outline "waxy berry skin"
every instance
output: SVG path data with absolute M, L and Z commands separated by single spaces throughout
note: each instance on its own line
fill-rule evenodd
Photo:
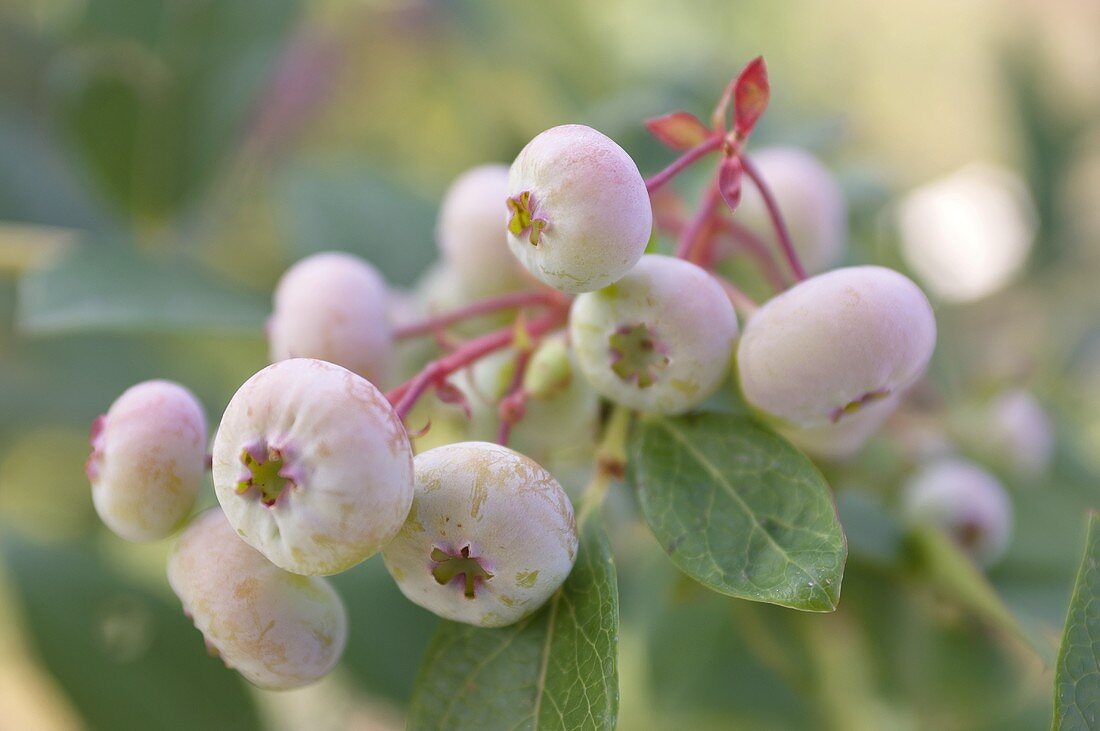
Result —
M 388 288 L 383 278 L 371 264 L 356 256 L 340 252 L 327 252 L 310 256 L 297 262 L 284 273 L 275 290 L 274 311 L 266 324 L 272 362 L 293 358 L 314 358 L 338 364 L 376 383 L 387 383 L 394 368 L 394 340 L 389 318 Z
M 139 542 L 158 540 L 170 534 L 186 519 L 192 508 L 205 472 L 207 436 L 205 415 L 196 397 L 183 386 L 165 380 L 150 380 L 128 388 L 93 425 L 91 440 L 93 451 L 87 462 L 86 471 L 91 482 L 93 503 L 100 517 L 111 530 L 124 539 Z
M 660 255 L 645 255 L 629 273 L 612 286 L 576 297 L 570 316 L 570 333 L 580 369 L 594 389 L 610 400 L 633 409 L 664 414 L 681 414 L 700 404 L 718 388 L 729 372 L 730 357 L 738 332 L 737 319 L 728 297 L 711 275 L 691 262 Z
M 471 297 L 487 296 L 527 288 L 534 283 L 509 250 L 505 225 L 507 218 L 508 166 L 501 164 L 486 164 L 466 170 L 453 181 L 443 197 L 436 228 L 436 239 L 443 259 L 455 272 L 464 293 Z
M 169 583 L 209 646 L 231 668 L 259 687 L 280 690 L 298 687 L 316 681 L 332 670 L 343 652 L 347 636 L 347 615 L 342 601 L 325 578 L 305 577 L 280 570 L 240 539 L 217 507 L 198 516 L 185 530 L 169 558 L 167 571 Z
M 511 166 L 508 183 L 508 243 L 513 253 L 536 278 L 565 293 L 590 292 L 615 282 L 630 270 L 643 254 L 652 230 L 652 210 L 646 185 L 634 161 L 618 144 L 598 131 L 582 125 L 564 125 L 541 132 L 524 147 Z
M 796 147 L 774 147 L 757 150 L 751 157 L 758 171 L 772 192 L 782 212 L 795 248 L 804 267 L 810 273 L 822 272 L 842 260 L 847 246 L 848 230 L 846 203 L 839 182 L 819 160 L 808 152 Z M 743 196 L 735 217 L 770 242 L 774 235 L 764 202 L 755 186 L 748 185 L 743 188 Z
M 214 441 L 213 472 L 216 494 L 229 520 L 243 539 L 282 569 L 305 575 L 326 575 L 343 571 L 375 553 L 396 534 L 407 517 L 412 498 L 412 453 L 405 429 L 383 394 L 368 381 L 337 365 L 314 359 L 290 359 L 266 367 L 243 384 L 228 404 Z
M 800 447 L 819 456 L 844 457 L 856 451 L 894 409 L 900 395 L 922 375 L 935 347 L 936 325 L 931 306 L 920 288 L 898 272 L 875 266 L 842 268 L 807 279 L 765 303 L 748 321 L 738 347 L 737 360 L 741 390 L 748 403 Z
M 910 524 L 929 523 L 943 530 L 981 566 L 988 566 L 996 562 L 1005 552 L 1011 535 L 1013 516 L 1011 501 L 1003 486 L 995 477 L 976 464 L 957 458 L 944 458 L 925 466 L 905 484 L 903 499 L 903 513 Z
M 567 577 L 575 561 L 578 539 L 572 504 L 558 482 L 534 461 L 504 446 L 483 442 L 464 442 L 434 448 L 416 456 L 416 496 L 409 517 L 401 532 L 383 551 L 386 566 L 408 599 L 446 619 L 486 627 L 498 627 L 514 623 L 543 605 Z

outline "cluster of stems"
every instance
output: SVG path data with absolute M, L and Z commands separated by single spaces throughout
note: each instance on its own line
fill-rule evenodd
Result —
M 464 321 L 511 310 L 518 312 L 515 323 L 455 345 L 448 353 L 430 362 L 410 379 L 387 393 L 399 417 L 405 419 L 420 397 L 433 388 L 441 387 L 448 377 L 497 351 L 525 343 L 518 356 L 513 381 L 505 396 L 511 406 L 522 405 L 523 395 L 520 387 L 530 351 L 541 337 L 566 324 L 571 297 L 547 288 L 537 291 L 512 293 L 480 299 L 464 306 L 396 329 L 399 340 L 432 334 L 441 342 L 452 342 L 445 336 L 446 328 Z M 712 271 L 720 256 L 719 244 L 728 241 L 754 258 L 766 279 L 778 291 L 786 288 L 788 281 L 769 252 L 765 242 L 723 212 L 716 174 L 692 217 L 686 222 L 668 221 L 678 235 L 677 255 L 707 268 L 725 289 L 736 309 L 749 314 L 757 304 L 729 280 Z M 758 189 L 766 207 L 784 258 L 797 282 L 807 278 L 775 198 L 749 157 L 738 150 L 736 154 L 746 175 Z M 722 150 L 728 138 L 720 131 L 686 152 L 664 169 L 645 180 L 651 196 L 679 174 L 712 153 Z M 503 409 L 497 441 L 506 444 L 512 426 L 522 415 L 522 408 Z M 542 310 L 539 316 L 527 320 L 525 313 L 531 309 Z

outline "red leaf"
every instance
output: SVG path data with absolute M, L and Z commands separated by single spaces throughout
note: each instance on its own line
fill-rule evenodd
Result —
M 757 57 L 742 70 L 734 85 L 734 129 L 739 137 L 744 138 L 748 136 L 768 105 L 770 92 L 766 66 L 763 57 Z
M 741 199 L 742 166 L 739 157 L 731 156 L 723 159 L 720 165 L 718 181 L 719 191 L 731 212 L 736 211 Z
M 650 119 L 645 121 L 645 127 L 661 142 L 674 150 L 686 150 L 701 144 L 711 135 L 711 131 L 694 115 L 685 111 L 678 111 L 659 117 Z

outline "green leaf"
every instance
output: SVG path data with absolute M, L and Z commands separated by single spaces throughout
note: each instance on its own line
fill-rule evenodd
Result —
M 1053 727 L 1056 731 L 1097 728 L 1100 723 L 1100 565 L 1100 515 L 1092 513 L 1090 519 L 1086 548 L 1076 580 L 1057 662 L 1054 717 Z
M 37 656 L 69 697 L 89 729 L 155 728 L 167 731 L 223 728 L 260 729 L 256 710 L 243 681 L 206 652 L 202 637 L 185 616 L 178 602 L 165 599 L 108 568 L 95 555 L 91 544 L 70 544 L 56 548 L 35 544 L 15 536 L 9 529 L 0 544 L 4 565 L 11 576 Z
M 92 193 L 87 189 L 58 145 L 51 130 L 44 129 L 0 99 L 0 220 L 26 222 L 74 228 L 103 229 L 109 225 L 110 219 Z
M 618 709 L 617 641 L 618 637 L 618 597 L 615 572 L 605 533 L 598 520 L 590 520 L 583 529 L 576 565 L 566 582 L 542 610 L 510 627 L 487 629 L 449 622 L 442 623 L 429 649 L 413 695 L 408 722 L 409 729 L 613 729 Z
M 263 322 L 270 308 L 266 296 L 230 283 L 188 261 L 170 257 L 158 258 L 143 255 L 123 246 L 84 243 L 46 269 L 29 271 L 19 282 L 19 326 L 25 333 L 50 334 L 95 331 L 193 331 L 261 334 Z
M 197 202 L 233 156 L 249 146 L 241 143 L 255 130 L 254 123 L 273 114 L 269 101 L 281 52 L 302 8 L 292 0 L 228 0 L 180 3 L 169 0 L 148 0 L 137 5 L 127 0 L 89 0 L 62 42 L 64 50 L 51 59 L 45 92 L 51 109 L 100 192 L 125 211 L 140 213 L 142 218 L 161 220 Z
M 810 461 L 783 439 L 747 419 L 732 415 L 706 413 L 675 418 L 652 415 L 642 418 L 632 436 L 628 463 L 645 519 L 661 545 L 681 570 L 711 589 L 732 596 L 810 611 L 832 611 L 837 607 L 847 549 L 829 486 Z

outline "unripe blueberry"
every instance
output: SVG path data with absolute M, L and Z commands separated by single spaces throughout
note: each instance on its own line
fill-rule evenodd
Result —
M 354 255 L 338 252 L 325 252 L 302 259 L 287 270 L 278 283 L 274 297 L 274 311 L 267 324 L 271 360 L 275 362 L 295 357 L 316 358 L 338 364 L 374 382 L 383 383 L 389 378 L 393 367 L 394 345 L 388 310 L 388 293 L 385 281 L 371 264 Z
M 569 499 L 557 481 L 533 460 L 503 446 L 482 442 L 464 442 L 434 448 L 416 456 L 416 496 L 409 517 L 400 533 L 383 551 L 386 566 L 404 594 L 415 603 L 447 619 L 487 627 L 510 625 L 539 608 L 560 587 L 572 568 L 578 543 L 574 514 Z
M 205 469 L 207 437 L 205 417 L 200 404 L 192 393 L 178 384 L 160 379 L 137 384 L 124 392 L 93 424 L 91 437 L 92 453 L 85 466 L 91 483 L 94 506 L 104 523 L 121 537 L 131 541 L 151 541 L 165 537 L 183 522 L 189 514 L 201 485 Z
M 842 457 L 854 453 L 896 406 L 899 395 L 923 374 L 935 346 L 936 326 L 931 307 L 922 291 L 903 275 L 883 267 L 863 266 L 839 269 L 810 278 L 768 301 L 749 319 L 739 345 L 737 358 L 741 389 L 747 402 L 802 448 L 823 456 Z
M 316 681 L 332 670 L 343 652 L 347 636 L 347 617 L 343 602 L 325 578 L 303 577 L 280 570 L 239 539 L 220 509 L 214 508 L 197 517 L 186 529 L 169 558 L 167 571 L 169 583 L 209 646 L 231 668 L 236 670 L 252 683 L 266 689 L 290 689 Z
M 962 459 L 948 458 L 927 465 L 909 480 L 904 489 L 903 510 L 909 523 L 929 523 L 945 531 L 982 566 L 989 566 L 1002 556 L 1009 542 L 1012 524 L 1012 506 L 1008 495 L 999 481 L 981 467 Z
M 337 365 L 315 359 L 289 359 L 260 370 L 241 386 L 225 410 L 213 446 L 213 476 L 216 493 L 228 519 L 242 538 L 279 567 L 298 574 L 327 575 L 343 571 L 375 553 L 396 534 L 407 516 L 412 499 L 412 456 L 405 429 L 382 393 L 366 380 Z
M 564 336 L 561 335 L 547 338 L 539 345 L 531 356 L 524 374 L 522 384 L 524 391 L 532 397 L 545 400 L 552 398 L 566 389 L 573 383 L 573 361 L 569 347 Z
M 848 235 L 847 212 L 842 189 L 832 173 L 813 154 L 795 147 L 773 147 L 759 150 L 752 155 L 752 160 L 775 197 L 783 214 L 796 250 L 805 269 L 812 273 L 824 271 L 837 263 L 844 256 Z M 744 186 L 742 198 L 736 217 L 764 237 L 771 236 L 773 229 L 763 200 L 755 186 Z
M 719 284 L 704 269 L 683 260 L 659 255 L 645 255 L 629 273 L 612 286 L 576 297 L 570 316 L 570 331 L 580 370 L 598 392 L 617 403 L 638 410 L 670 414 L 682 413 L 701 403 L 717 389 L 728 373 L 731 353 L 739 329 L 731 303 Z
M 466 171 L 454 180 L 444 195 L 438 218 L 436 237 L 443 259 L 454 269 L 461 281 L 463 290 L 474 297 L 521 289 L 529 285 L 528 276 L 507 248 L 507 232 L 503 224 L 507 217 L 506 200 L 508 196 L 508 166 L 501 164 L 486 164 Z
M 562 125 L 539 134 L 524 147 L 511 166 L 508 183 L 508 243 L 519 260 L 538 279 L 562 291 L 571 293 L 590 292 L 617 281 L 640 259 L 648 242 L 652 226 L 652 211 L 646 185 L 634 161 L 619 145 L 594 129 L 581 125 Z

